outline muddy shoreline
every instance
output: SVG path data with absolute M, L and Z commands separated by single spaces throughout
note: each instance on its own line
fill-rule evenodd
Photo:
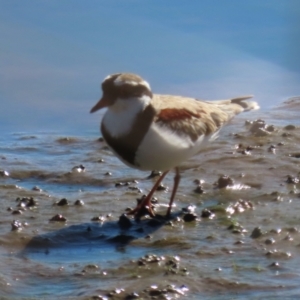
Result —
M 146 216 L 139 223 L 129 219 L 129 226 L 125 227 L 119 221 L 122 214 L 136 205 L 136 201 L 151 188 L 154 178 L 148 178 L 149 174 L 130 169 L 120 163 L 97 136 L 83 137 L 27 133 L 11 136 L 0 143 L 1 172 L 0 177 L 0 266 L 2 273 L 0 280 L 0 296 L 4 299 L 50 299 L 54 296 L 59 299 L 153 299 L 230 299 L 235 298 L 260 299 L 293 298 L 300 294 L 298 282 L 300 273 L 296 266 L 300 263 L 299 243 L 300 175 L 300 126 L 298 118 L 299 100 L 295 98 L 268 113 L 249 114 L 235 119 L 209 147 L 182 166 L 182 179 L 175 202 L 172 219 L 166 220 L 159 216 L 164 214 L 169 197 L 173 179 L 172 173 L 163 182 L 165 188 L 155 194 L 158 218 L 153 220 Z

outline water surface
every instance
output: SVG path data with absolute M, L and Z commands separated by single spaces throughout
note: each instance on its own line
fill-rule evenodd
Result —
M 0 178 L 0 296 L 4 299 L 60 299 L 90 299 L 95 296 L 106 298 L 112 293 L 116 299 L 124 299 L 136 293 L 145 300 L 158 293 L 160 299 L 188 298 L 196 299 L 295 299 L 299 293 L 300 234 L 299 229 L 299 165 L 300 149 L 299 98 L 295 98 L 270 111 L 259 111 L 239 116 L 224 129 L 219 139 L 182 166 L 182 179 L 176 198 L 172 221 L 161 219 L 153 224 L 147 217 L 127 229 L 119 226 L 118 219 L 125 209 L 136 205 L 136 199 L 148 192 L 155 179 L 148 179 L 149 174 L 126 167 L 115 157 L 100 139 L 97 131 L 71 133 L 57 132 L 16 132 L 3 135 L 0 141 L 0 154 L 2 174 Z M 173 181 L 171 172 L 162 183 L 170 189 L 155 193 L 158 200 L 157 215 L 165 213 Z M 262 117 L 268 125 L 275 125 L 265 137 L 251 132 L 251 125 L 245 125 L 245 119 L 252 121 Z M 181 209 L 193 204 L 199 220 L 185 223 Z M 234 182 L 233 186 L 221 189 L 215 184 L 222 175 L 228 175 Z M 36 201 L 34 206 L 24 207 L 20 204 L 23 197 L 32 198 Z M 202 217 L 202 211 L 206 208 L 215 213 L 213 218 Z M 202 180 L 203 194 L 196 193 L 196 179 Z M 57 214 L 66 218 L 65 222 L 48 221 Z M 56 204 L 63 198 L 67 199 L 69 205 L 61 206 Z M 20 230 L 12 230 L 13 221 L 19 222 Z M 74 166 L 85 166 L 84 172 L 79 172 Z M 84 206 L 75 205 L 75 200 L 83 200 Z M 255 235 L 254 229 L 260 227 L 259 234 Z M 91 220 L 98 216 L 98 221 Z

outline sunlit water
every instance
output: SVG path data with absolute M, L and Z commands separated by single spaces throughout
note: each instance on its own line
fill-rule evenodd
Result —
M 291 102 L 269 112 L 260 111 L 237 117 L 222 133 L 219 139 L 212 144 L 200 154 L 184 164 L 182 168 L 182 180 L 176 197 L 173 220 L 150 225 L 147 218 L 127 229 L 121 228 L 118 223 L 119 216 L 129 207 L 133 208 L 136 204 L 136 199 L 148 192 L 155 180 L 147 178 L 149 174 L 130 169 L 116 159 L 99 138 L 98 131 L 92 133 L 36 132 L 8 133 L 1 136 L 0 143 L 0 251 L 0 299 L 89 299 L 97 295 L 101 299 L 108 298 L 110 292 L 119 293 L 111 299 L 129 299 L 135 291 L 143 300 L 151 297 L 149 289 L 166 289 L 158 295 L 158 299 L 258 299 L 296 299 L 300 293 L 299 282 L 300 248 L 299 217 L 300 205 L 298 176 L 300 156 L 299 98 Z M 268 125 L 274 125 L 274 130 L 264 137 L 256 137 L 245 124 L 245 119 L 254 120 L 262 117 Z M 157 214 L 165 214 L 173 179 L 171 172 L 162 183 L 170 190 L 156 192 L 159 203 Z M 184 222 L 181 209 L 193 204 L 199 221 Z M 235 181 L 233 187 L 220 189 L 214 184 L 221 175 L 228 175 Z M 33 197 L 37 203 L 32 207 L 18 207 L 17 197 Z M 161 260 L 141 264 L 137 261 L 148 254 L 156 254 Z M 241 199 L 252 204 L 239 212 L 232 207 Z M 195 193 L 195 179 L 203 180 L 203 194 Z M 213 210 L 215 218 L 200 217 L 204 208 Z M 66 218 L 66 222 L 48 221 L 58 213 Z M 250 237 L 256 227 L 261 229 L 261 236 Z M 12 221 L 19 221 L 20 230 L 12 230 Z M 69 204 L 65 206 L 56 205 L 62 198 L 66 198 Z M 78 172 L 74 167 L 81 165 L 85 167 L 84 172 Z M 84 202 L 83 207 L 73 204 L 79 199 Z M 129 183 L 119 187 L 114 186 L 119 182 Z M 91 221 L 98 216 L 100 221 Z M 167 263 L 176 260 L 176 265 Z M 296 128 L 284 127 L 291 124 Z M 250 145 L 250 151 L 244 151 Z M 169 285 L 174 285 L 173 291 Z

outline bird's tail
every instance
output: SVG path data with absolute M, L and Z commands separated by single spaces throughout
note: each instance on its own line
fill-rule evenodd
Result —
M 211 103 L 215 105 L 225 112 L 231 117 L 242 112 L 247 111 L 258 109 L 259 109 L 259 106 L 257 102 L 253 101 L 248 101 L 254 96 L 250 95 L 246 95 L 248 96 L 242 96 L 230 99 L 224 100 L 208 101 L 206 102 Z

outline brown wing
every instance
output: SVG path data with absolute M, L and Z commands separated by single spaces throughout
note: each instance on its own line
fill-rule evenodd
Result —
M 209 102 L 197 100 L 197 99 L 178 96 L 164 95 L 153 94 L 152 104 L 156 111 L 156 117 L 153 121 L 162 126 L 167 127 L 171 130 L 179 134 L 188 135 L 194 142 L 202 135 L 209 136 L 216 132 L 235 115 L 245 110 L 249 110 L 255 108 L 255 102 L 244 101 L 251 97 L 251 96 L 240 97 L 227 100 L 213 101 Z

